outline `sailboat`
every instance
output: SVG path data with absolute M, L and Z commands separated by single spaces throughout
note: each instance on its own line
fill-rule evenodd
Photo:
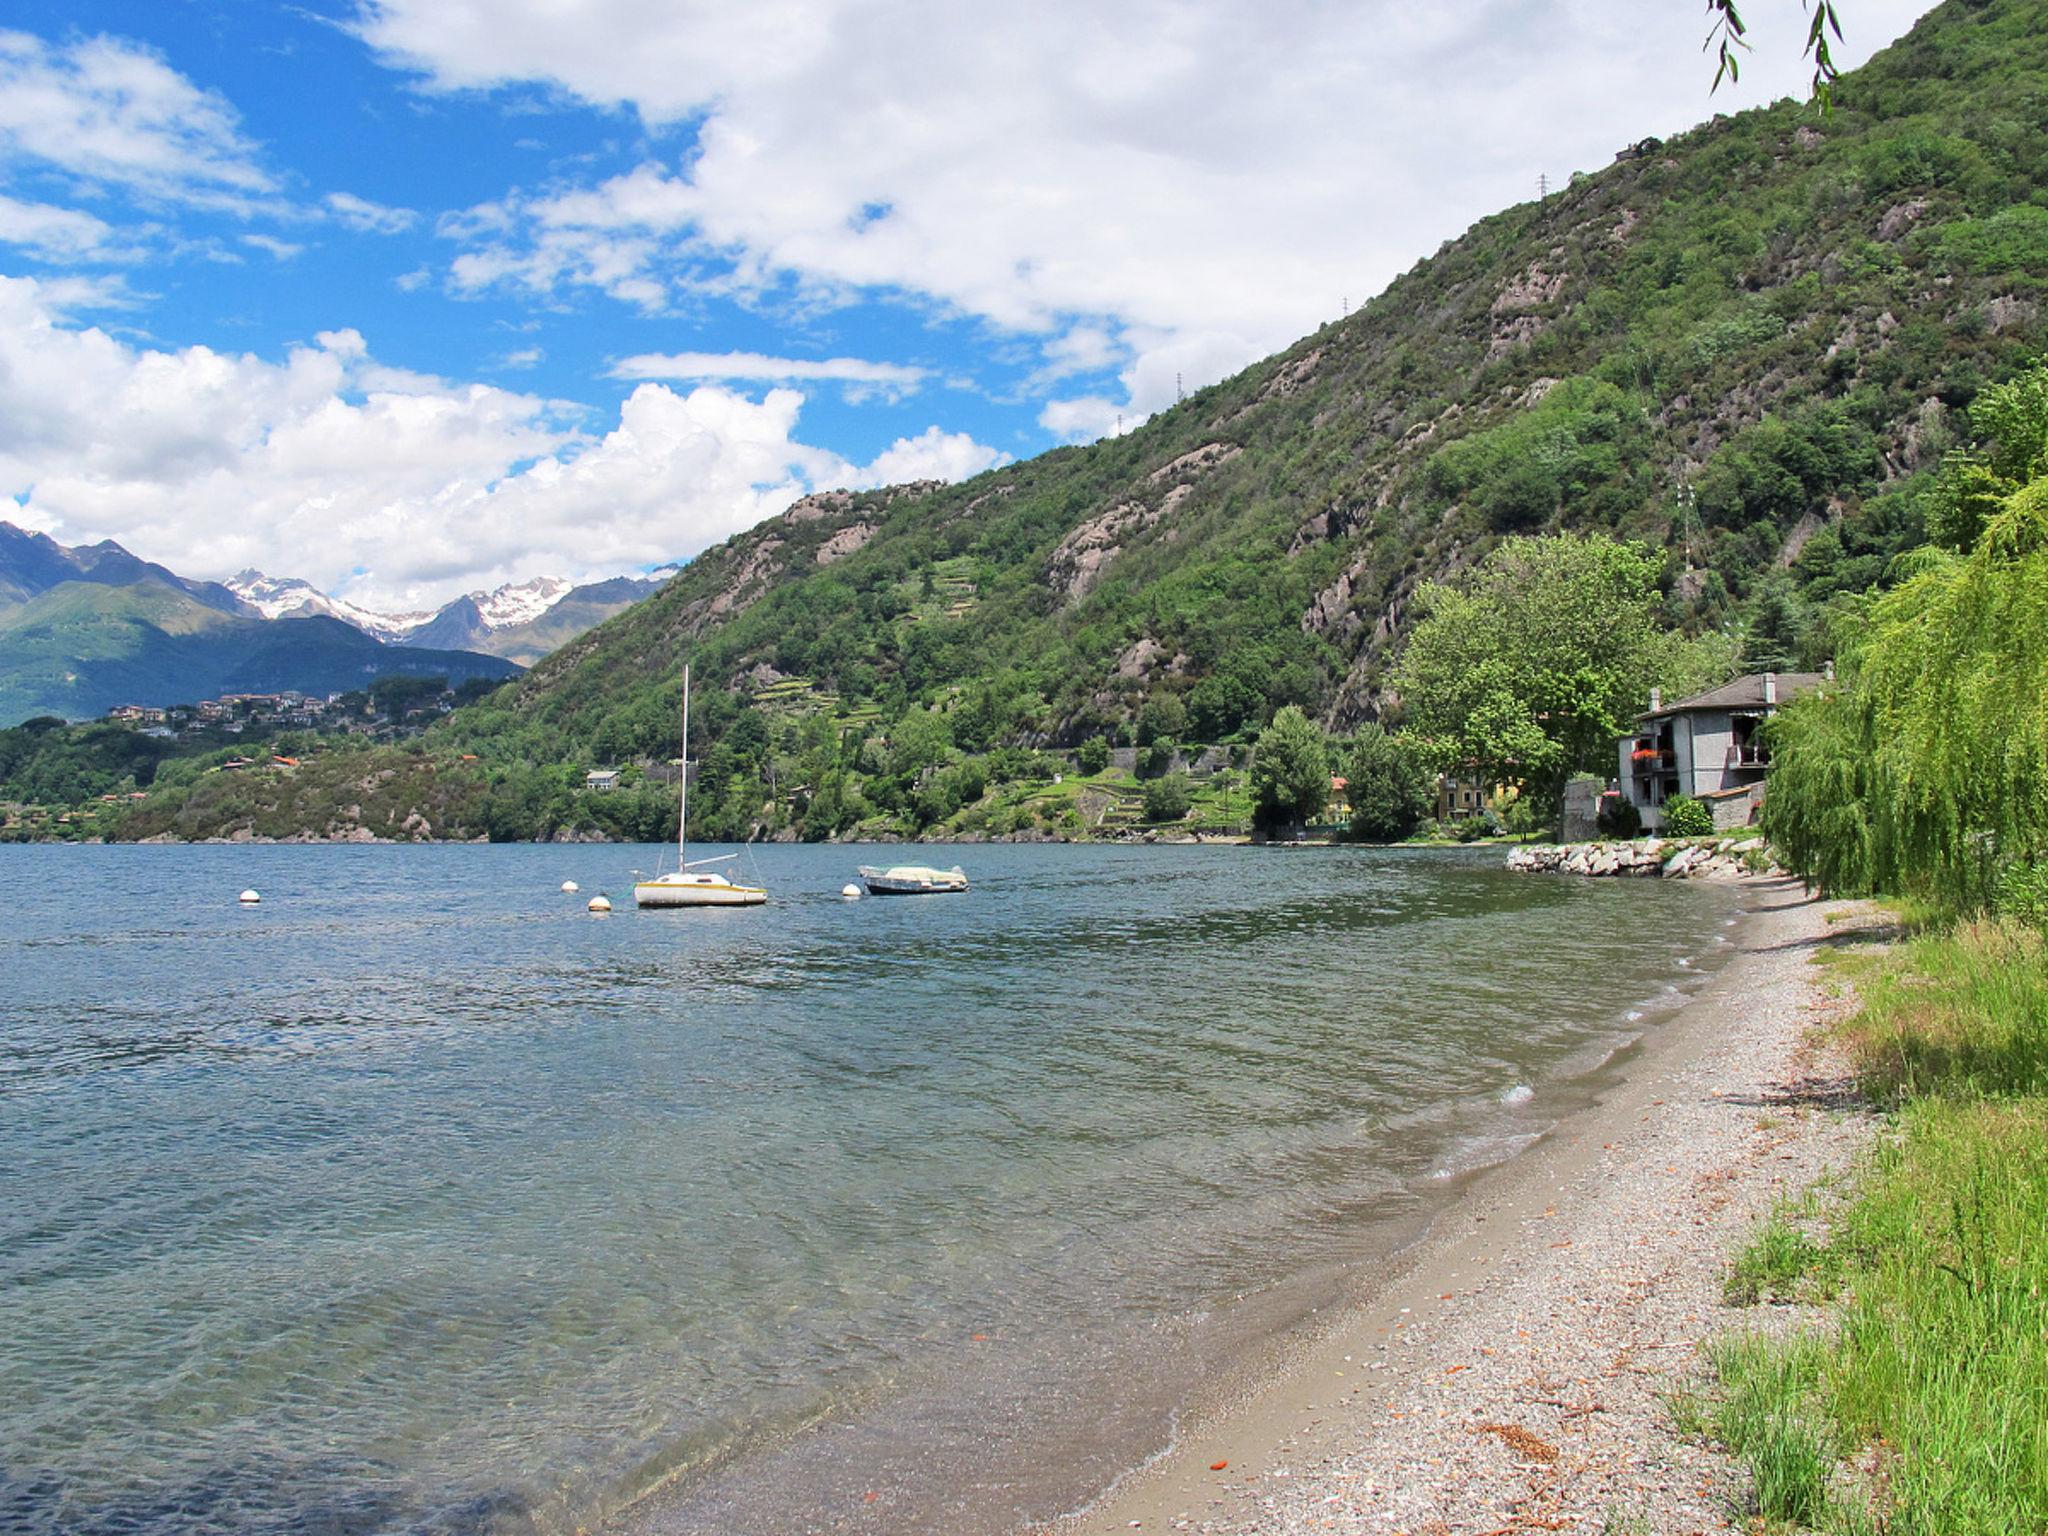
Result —
M 735 860 L 738 854 L 718 856 L 693 862 L 687 859 L 688 730 L 690 683 L 690 669 L 686 662 L 683 675 L 683 752 L 677 847 L 679 869 L 651 880 L 635 882 L 634 895 L 637 906 L 665 908 L 751 906 L 766 902 L 766 889 L 734 883 L 721 873 L 705 870 L 704 866 Z

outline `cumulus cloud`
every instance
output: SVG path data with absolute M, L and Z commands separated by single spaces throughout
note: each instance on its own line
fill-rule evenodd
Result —
M 1537 177 L 1597 167 L 1628 141 L 1805 86 L 1796 6 L 1758 8 L 1740 85 L 1708 99 L 1702 12 L 1664 0 L 1562 0 L 1530 7 L 1220 0 L 1195 8 L 1153 0 L 1112 8 L 1075 0 L 996 10 L 923 0 L 787 0 L 749 7 L 685 0 L 651 15 L 642 0 L 366 0 L 360 32 L 387 59 L 448 90 L 536 82 L 675 132 L 678 152 L 586 186 L 512 193 L 449 234 L 469 244 L 450 275 L 458 291 L 508 285 L 541 297 L 588 286 L 650 311 L 705 285 L 733 291 L 790 279 L 820 294 L 899 293 L 1015 331 L 1074 338 L 1072 354 L 1047 353 L 1048 379 L 1135 356 L 1121 408 L 1139 415 L 1167 399 L 1153 375 L 1180 371 L 1194 389 L 1335 317 L 1482 213 L 1534 196 Z M 1905 28 L 1925 0 L 1867 0 L 1838 58 L 1850 63 Z
M 445 380 L 381 365 L 356 330 L 326 331 L 277 360 L 196 346 L 173 352 L 139 347 L 99 329 L 69 324 L 52 304 L 51 284 L 0 276 L 0 494 L 16 500 L 9 516 L 73 542 L 110 537 L 191 575 L 221 577 L 248 565 L 300 577 L 374 607 L 419 607 L 462 591 L 544 572 L 579 578 L 638 569 L 692 554 L 819 487 L 970 474 L 998 461 L 992 450 L 936 429 L 897 442 L 864 466 L 799 439 L 802 394 L 775 387 L 760 401 L 710 383 L 683 392 L 649 381 L 633 389 L 609 430 L 588 431 L 579 408 L 488 385 Z
M 249 211 L 276 191 L 274 180 L 260 164 L 257 147 L 242 134 L 237 112 L 221 95 L 200 88 L 139 43 L 105 36 L 85 37 L 55 46 L 25 32 L 0 32 L 0 157 L 55 169 L 81 181 L 156 198 Z

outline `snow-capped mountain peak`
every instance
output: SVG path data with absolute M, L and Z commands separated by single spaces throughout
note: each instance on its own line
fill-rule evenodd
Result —
M 386 643 L 394 642 L 434 617 L 432 612 L 381 614 L 329 596 L 302 579 L 271 577 L 253 569 L 246 569 L 223 584 L 267 619 L 325 616 L 344 621 Z
M 573 582 L 557 577 L 540 577 L 519 583 L 507 583 L 490 592 L 478 591 L 467 594 L 476 606 L 481 622 L 490 629 L 499 629 L 530 622 L 542 616 L 572 589 Z

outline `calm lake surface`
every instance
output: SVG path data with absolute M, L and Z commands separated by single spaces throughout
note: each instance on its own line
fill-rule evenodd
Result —
M 1508 1154 L 1586 1095 L 1586 1075 L 1718 965 L 1737 898 L 1724 889 L 1506 874 L 1493 853 L 993 846 L 958 849 L 976 883 L 968 896 L 842 902 L 838 888 L 887 850 L 771 847 L 747 855 L 772 904 L 746 912 L 634 912 L 629 885 L 659 850 L 615 847 L 257 847 L 0 848 L 0 1529 L 8 1533 L 567 1532 L 605 1520 L 665 1531 L 1004 1530 L 1057 1511 L 1162 1441 L 1175 1405 L 1234 1351 L 1304 1311 L 1426 1214 L 1462 1171 Z M 583 911 L 597 891 L 620 904 L 608 918 Z

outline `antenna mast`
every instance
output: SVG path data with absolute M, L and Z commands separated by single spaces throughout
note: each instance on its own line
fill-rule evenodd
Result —
M 690 853 L 690 664 L 682 663 L 682 799 L 676 803 L 676 869 L 684 869 L 684 860 Z

